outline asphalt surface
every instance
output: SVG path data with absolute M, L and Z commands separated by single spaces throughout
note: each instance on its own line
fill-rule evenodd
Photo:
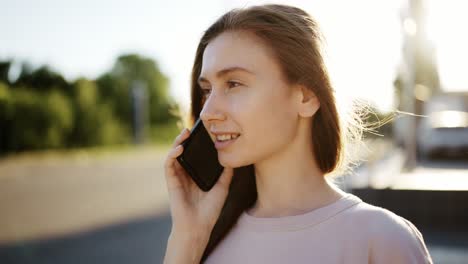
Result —
M 107 263 L 121 264 L 128 263 L 162 263 L 164 257 L 167 240 L 170 230 L 171 225 L 169 215 L 146 218 L 82 233 L 59 238 L 26 242 L 0 247 L 0 263 L 5 264 L 24 264 L 28 263 L 41 264 L 63 263 L 72 264 L 79 264 L 86 263 L 90 264 Z

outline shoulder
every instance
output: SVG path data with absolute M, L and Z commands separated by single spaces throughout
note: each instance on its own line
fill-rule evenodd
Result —
M 364 224 L 367 230 L 367 233 L 373 237 L 381 239 L 384 234 L 383 238 L 393 239 L 402 238 L 422 238 L 422 236 L 418 229 L 408 220 L 387 209 L 369 204 L 361 201 L 357 206 L 353 207 L 351 212 L 353 221 L 357 224 Z
M 365 236 L 368 243 L 369 253 L 370 259 L 373 259 L 372 263 L 432 263 L 432 261 L 421 233 L 412 222 L 398 215 L 387 209 L 369 204 L 361 201 L 360 203 L 348 210 L 350 223 L 353 227 L 359 229 L 361 235 Z

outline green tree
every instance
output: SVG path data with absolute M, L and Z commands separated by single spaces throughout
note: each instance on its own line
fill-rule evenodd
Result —
M 122 129 L 121 126 L 115 118 L 110 104 L 106 103 L 100 103 L 98 89 L 95 82 L 83 78 L 79 78 L 72 86 L 72 98 L 75 111 L 75 119 L 74 126 L 70 141 L 72 146 L 89 146 L 111 144 L 126 142 L 128 137 Z
M 175 120 L 175 118 L 171 113 L 172 109 L 177 108 L 177 106 L 173 99 L 169 96 L 168 88 L 169 82 L 168 78 L 161 72 L 157 64 L 153 60 L 134 54 L 119 56 L 111 71 L 98 78 L 97 82 L 102 96 L 106 100 L 114 101 L 113 105 L 117 115 L 121 121 L 130 126 L 132 116 L 130 92 L 131 86 L 137 81 L 143 84 L 146 88 L 148 103 L 149 120 L 152 125 L 163 124 Z
M 66 145 L 66 141 L 73 125 L 73 115 L 71 106 L 68 98 L 59 91 L 53 90 L 46 93 L 41 93 L 22 87 L 18 87 L 11 90 L 12 108 L 11 114 L 13 122 L 9 128 L 8 150 L 20 151 L 30 149 L 57 148 Z
M 11 65 L 11 61 L 0 61 L 0 82 L 2 82 L 6 84 L 9 84 L 9 81 L 8 76 Z
M 148 108 L 144 113 L 150 126 L 146 127 L 148 134 L 157 139 L 171 140 L 178 131 L 176 124 L 179 118 L 179 107 L 169 95 L 168 88 L 169 80 L 160 70 L 156 62 L 150 59 L 134 54 L 127 54 L 119 57 L 110 71 L 104 74 L 95 81 L 82 78 L 70 83 L 59 73 L 52 70 L 46 65 L 35 69 L 28 63 L 23 63 L 18 78 L 10 82 L 9 77 L 12 61 L 0 61 L 0 153 L 36 149 L 89 146 L 123 143 L 129 143 L 132 129 L 132 108 L 131 95 L 132 87 L 137 83 L 143 84 L 145 91 L 145 98 Z
M 0 81 L 0 153 L 5 153 L 9 149 L 7 144 L 9 135 L 9 127 L 12 121 L 11 112 L 11 97 L 10 93 L 9 88 L 6 84 Z
M 64 94 L 69 95 L 70 86 L 69 84 L 62 75 L 52 70 L 47 66 L 42 66 L 34 70 L 30 69 L 33 68 L 27 64 L 23 64 L 21 72 L 18 78 L 12 86 L 26 87 L 42 92 L 46 92 L 52 89 L 56 89 L 62 91 Z

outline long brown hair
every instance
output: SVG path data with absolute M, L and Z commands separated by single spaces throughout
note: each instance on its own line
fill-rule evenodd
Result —
M 197 82 L 202 66 L 202 60 L 204 51 L 209 42 L 222 33 L 228 31 L 245 31 L 252 32 L 271 47 L 279 64 L 285 79 L 289 84 L 301 84 L 314 92 L 320 103 L 320 109 L 315 113 L 312 123 L 311 132 L 314 155 L 318 166 L 325 175 L 335 171 L 344 164 L 344 144 L 347 137 L 337 111 L 334 93 L 322 55 L 321 48 L 322 37 L 316 22 L 308 13 L 298 7 L 276 4 L 267 4 L 233 9 L 220 17 L 204 32 L 197 48 L 191 77 L 191 104 L 189 122 L 191 127 L 198 118 L 203 107 L 203 96 Z M 212 232 L 201 261 L 203 262 L 219 243 L 229 232 L 243 211 L 251 207 L 257 198 L 254 169 L 252 164 L 244 167 L 234 168 L 234 175 L 226 201 Z

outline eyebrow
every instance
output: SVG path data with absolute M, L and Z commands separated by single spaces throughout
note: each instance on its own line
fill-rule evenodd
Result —
M 250 74 L 255 75 L 252 71 L 246 69 L 238 66 L 232 66 L 234 67 L 229 67 L 221 70 L 216 73 L 216 77 L 219 78 L 231 72 L 240 71 L 245 72 Z M 209 82 L 205 77 L 201 76 L 200 76 L 197 81 L 198 83 L 203 82 Z

